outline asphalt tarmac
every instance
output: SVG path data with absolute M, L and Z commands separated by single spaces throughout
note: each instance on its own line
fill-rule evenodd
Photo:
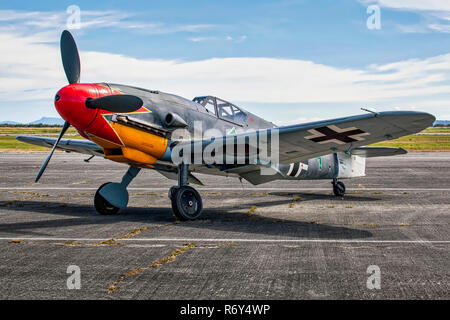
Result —
M 21 154 L 0 154 L 0 299 L 307 299 L 450 299 L 450 153 L 414 153 L 403 156 L 368 159 L 366 177 L 346 181 L 347 193 L 344 199 L 333 196 L 330 181 L 280 181 L 256 186 L 231 178 L 197 175 L 206 185 L 198 188 L 203 198 L 204 214 L 196 222 L 178 222 L 172 216 L 167 190 L 176 183 L 151 170 L 142 171 L 129 187 L 130 201 L 128 208 L 113 216 L 99 216 L 93 207 L 93 196 L 100 185 L 109 181 L 119 181 L 127 167 L 96 157 L 86 164 L 82 155 L 58 153 L 54 156 L 39 184 L 32 183 L 46 155 L 41 153 Z

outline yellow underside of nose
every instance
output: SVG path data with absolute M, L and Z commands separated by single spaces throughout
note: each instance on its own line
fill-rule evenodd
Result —
M 111 144 L 107 143 L 103 145 L 103 141 L 95 141 L 104 148 L 105 157 L 113 161 L 131 163 L 137 165 L 150 166 L 163 156 L 167 148 L 168 141 L 167 139 L 144 131 L 117 123 L 111 122 L 112 127 L 120 138 L 124 146 L 117 146 L 111 149 Z

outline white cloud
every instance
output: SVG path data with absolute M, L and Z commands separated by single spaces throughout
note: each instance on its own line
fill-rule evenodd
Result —
M 176 93 L 189 97 L 201 94 L 214 94 L 238 101 L 267 102 L 329 102 L 376 101 L 395 98 L 442 94 L 450 93 L 450 54 L 423 59 L 414 59 L 381 65 L 372 65 L 362 69 L 350 69 L 338 68 L 303 60 L 268 58 L 217 58 L 198 61 L 152 60 L 137 59 L 121 55 L 108 53 L 81 51 L 82 71 L 82 81 L 91 82 L 109 81 L 152 88 Z M 66 84 L 60 61 L 59 48 L 55 45 L 39 43 L 42 37 L 25 36 L 0 31 L 0 42 L 9 44 L 3 48 L 0 64 L 0 99 L 9 101 L 52 97 L 57 89 Z
M 446 24 L 450 19 L 450 0 L 359 0 L 359 2 L 365 5 L 376 4 L 383 8 L 393 9 L 403 11 L 416 12 L 423 16 L 424 20 L 421 24 L 407 25 L 395 25 L 402 33 L 426 33 L 431 32 L 450 33 L 450 24 Z
M 223 37 L 211 36 L 204 37 L 202 36 L 198 37 L 194 37 L 188 38 L 189 41 L 196 42 L 215 41 L 221 41 L 225 40 L 231 42 L 237 43 L 241 43 L 245 41 L 247 38 L 247 36 L 245 35 L 235 38 L 234 38 L 231 36 L 227 35 L 224 39 Z
M 437 95 L 444 96 L 441 100 L 439 110 L 445 110 L 450 104 L 450 53 L 424 59 L 414 59 L 356 69 L 333 67 L 304 60 L 255 57 L 219 58 L 196 61 L 188 61 L 137 59 L 117 54 L 86 51 L 81 51 L 82 82 L 98 82 L 107 81 L 132 85 L 175 93 L 190 98 L 197 95 L 210 94 L 220 96 L 232 101 L 275 103 L 353 103 L 375 106 L 392 101 L 405 106 L 412 100 L 420 101 L 425 110 L 432 110 Z M 8 43 L 2 49 L 0 64 L 0 106 L 10 105 L 16 101 L 30 101 L 30 109 L 37 100 L 46 100 L 51 110 L 54 95 L 58 89 L 67 84 L 61 63 L 58 43 L 60 29 L 46 26 L 56 26 L 66 21 L 58 15 L 48 14 L 41 18 L 40 13 L 0 10 L 0 43 Z M 120 20 L 126 16 L 108 12 L 102 21 L 107 24 L 131 28 L 151 27 L 154 33 L 166 27 L 162 24 L 127 24 Z M 214 27 L 200 24 L 189 26 L 172 26 L 163 32 L 194 32 Z M 246 35 L 234 38 L 230 36 L 220 39 L 238 42 L 246 40 Z M 215 37 L 192 37 L 189 41 L 198 42 L 219 38 Z M 83 13 L 94 20 L 100 13 L 92 11 Z M 28 21 L 37 17 L 33 22 Z
M 450 11 L 450 1 L 446 0 L 360 0 L 358 1 L 364 4 L 371 4 L 375 3 L 382 7 L 397 9 L 412 11 Z
M 430 29 L 443 33 L 450 33 L 450 24 L 432 24 L 428 25 Z
M 239 36 L 241 37 L 233 38 L 234 37 L 227 35 L 229 36 L 226 36 L 225 40 L 230 41 L 237 42 L 235 43 L 240 43 L 244 42 L 247 38 L 247 36 L 245 35 Z
M 139 20 L 136 14 L 127 12 L 111 10 L 107 11 L 97 11 L 81 10 L 81 29 L 96 28 L 117 28 L 133 30 L 148 34 L 165 34 L 181 32 L 195 33 L 207 30 L 214 29 L 216 26 L 209 24 L 198 24 L 170 25 L 160 22 L 144 22 Z M 7 23 L 9 26 L 14 25 L 15 29 L 22 30 L 37 29 L 41 32 L 44 30 L 50 31 L 61 30 L 65 28 L 69 15 L 64 11 L 27 11 L 5 10 L 0 10 L 0 23 L 3 24 Z
M 423 33 L 421 34 L 429 33 L 429 28 L 425 25 L 416 24 L 412 25 L 403 25 L 400 24 L 396 25 L 399 31 L 403 33 Z
M 203 42 L 212 40 L 216 40 L 218 38 L 214 37 L 191 37 L 193 38 L 189 38 L 188 40 L 194 42 Z
M 278 122 L 277 125 L 282 126 L 286 125 L 290 125 L 302 123 L 306 123 L 324 120 L 324 118 L 318 117 L 301 117 L 293 119 L 287 120 L 286 120 Z

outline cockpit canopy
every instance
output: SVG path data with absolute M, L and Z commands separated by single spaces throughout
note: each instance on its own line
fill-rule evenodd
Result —
M 213 96 L 199 96 L 201 97 L 196 97 L 192 100 L 205 107 L 207 113 L 225 120 L 233 122 L 242 125 L 245 123 L 247 116 L 243 111 L 236 106 L 228 102 Z

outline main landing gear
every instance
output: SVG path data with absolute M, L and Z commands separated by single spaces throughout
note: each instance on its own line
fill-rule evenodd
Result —
M 339 197 L 343 197 L 345 194 L 346 189 L 344 183 L 343 183 L 335 178 L 332 182 L 333 187 L 333 191 L 335 195 Z
M 102 185 L 97 191 L 94 198 L 94 205 L 98 213 L 104 215 L 108 215 L 115 214 L 121 209 L 126 208 L 128 203 L 129 197 L 127 189 L 128 186 L 131 182 L 137 175 L 141 169 L 134 167 L 130 166 L 130 167 L 123 177 L 121 183 L 115 183 L 109 182 Z
M 178 167 L 178 186 L 174 186 L 170 188 L 168 196 L 171 201 L 174 215 L 180 220 L 184 221 L 189 220 L 194 220 L 198 218 L 201 214 L 203 209 L 201 196 L 196 190 L 188 185 L 188 165 L 184 164 L 180 164 Z
M 180 220 L 195 220 L 201 215 L 203 207 L 200 194 L 193 188 L 188 185 L 188 165 L 182 164 L 178 166 L 178 185 L 170 188 L 169 193 L 169 197 L 172 203 L 173 214 Z M 109 182 L 102 185 L 97 191 L 94 198 L 94 206 L 99 214 L 106 215 L 116 214 L 119 210 L 127 207 L 129 197 L 127 187 L 140 171 L 140 168 L 130 166 L 120 183 L 115 183 Z

